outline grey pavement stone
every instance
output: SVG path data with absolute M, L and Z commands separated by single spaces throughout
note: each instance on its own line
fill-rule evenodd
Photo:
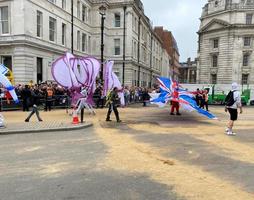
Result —
M 29 133 L 57 131 L 65 131 L 76 130 L 86 128 L 92 126 L 92 123 L 88 122 L 82 123 L 75 125 L 69 123 L 54 121 L 50 121 L 52 122 L 30 122 L 16 123 L 12 123 L 6 124 L 5 128 L 1 128 L 0 131 L 0 135 L 11 134 L 25 133 Z

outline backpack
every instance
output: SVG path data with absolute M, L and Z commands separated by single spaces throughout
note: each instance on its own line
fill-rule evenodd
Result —
M 235 103 L 234 94 L 235 91 L 230 91 L 226 97 L 225 100 L 225 105 L 230 107 L 231 106 Z

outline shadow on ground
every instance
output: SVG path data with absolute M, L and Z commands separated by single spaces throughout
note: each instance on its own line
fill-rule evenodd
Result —
M 237 160 L 230 158 L 230 153 L 225 152 L 215 146 L 201 140 L 195 138 L 189 135 L 178 133 L 180 134 L 172 134 L 168 135 L 162 134 L 152 134 L 140 135 L 135 138 L 139 141 L 144 142 L 157 147 L 164 148 L 164 150 L 167 146 L 170 150 L 163 155 L 170 159 L 173 158 L 194 166 L 199 166 L 204 170 L 226 180 L 231 181 L 234 185 L 238 185 L 248 192 L 253 193 L 254 177 L 253 168 L 254 170 L 254 164 Z
M 45 184 L 45 180 L 38 179 L 34 176 L 31 180 L 21 179 L 16 182 L 16 187 L 12 193 L 5 193 L 8 189 L 9 184 L 8 180 L 5 187 L 7 190 L 1 191 L 1 196 L 8 196 L 8 200 L 13 200 L 20 199 L 18 200 L 37 199 L 50 199 L 73 200 L 138 200 L 183 200 L 183 198 L 178 197 L 173 191 L 172 193 L 173 188 L 168 189 L 168 186 L 154 182 L 147 177 L 139 174 L 123 174 L 113 171 L 95 172 L 85 171 L 83 172 L 75 173 L 47 180 L 47 184 Z M 28 182 L 33 182 L 34 183 L 27 188 Z

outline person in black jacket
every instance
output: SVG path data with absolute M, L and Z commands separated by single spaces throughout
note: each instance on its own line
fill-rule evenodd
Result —
M 29 111 L 29 103 L 31 96 L 31 89 L 30 91 L 28 84 L 27 86 L 26 84 L 24 89 L 22 89 L 21 93 L 21 97 L 23 101 L 23 111 Z
M 143 106 L 146 107 L 147 106 L 147 102 L 149 102 L 150 98 L 150 96 L 147 89 L 145 87 L 142 92 L 142 94 Z
M 35 89 L 31 91 L 32 97 L 32 106 L 33 104 L 32 110 L 28 117 L 25 120 L 25 122 L 29 122 L 30 119 L 35 113 L 39 122 L 40 120 L 40 122 L 43 121 L 40 116 L 39 114 L 38 107 L 40 104 L 40 92 L 36 87 Z

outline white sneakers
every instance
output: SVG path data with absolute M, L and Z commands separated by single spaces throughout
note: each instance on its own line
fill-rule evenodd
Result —
M 232 132 L 232 129 L 231 132 L 229 128 L 226 128 L 225 131 L 227 135 L 232 136 L 236 136 L 236 133 Z
M 227 132 L 227 135 L 232 136 L 236 136 L 236 133 L 231 132 Z

